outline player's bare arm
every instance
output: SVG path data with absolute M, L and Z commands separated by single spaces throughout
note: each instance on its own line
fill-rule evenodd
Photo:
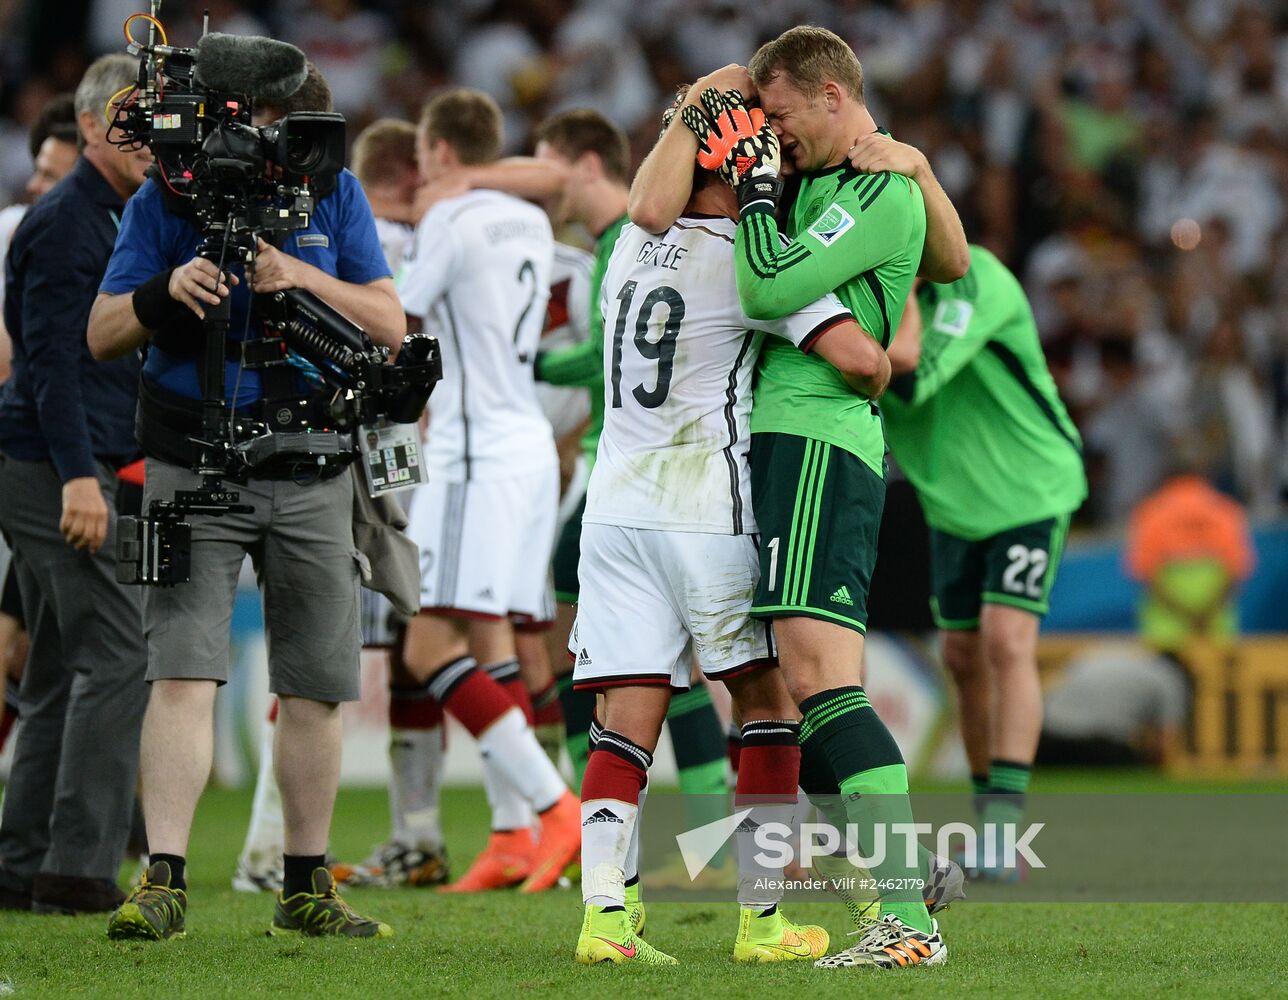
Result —
M 641 165 L 631 186 L 628 204 L 628 212 L 632 222 L 649 232 L 658 233 L 666 231 L 683 212 L 691 194 L 693 166 L 698 150 L 697 138 L 679 122 L 681 116 L 678 111 Z M 744 66 L 730 64 L 696 81 L 689 89 L 680 107 L 687 105 L 700 106 L 700 95 L 710 87 L 722 92 L 732 89 L 738 90 L 750 100 L 755 91 Z
M 921 190 L 925 207 L 927 224 L 925 243 L 918 275 L 938 283 L 948 283 L 963 276 L 970 265 L 969 249 L 963 227 L 957 212 L 935 176 L 926 156 L 913 146 L 899 142 L 881 132 L 873 132 L 859 138 L 848 153 L 851 165 L 857 170 L 866 173 L 894 172 L 909 177 Z
M 837 370 L 856 393 L 873 400 L 879 399 L 888 386 L 892 372 L 891 361 L 881 346 L 854 321 L 840 322 L 821 335 L 812 347 L 812 352 L 823 358 Z
M 916 370 L 920 357 L 922 338 L 922 318 L 916 302 L 916 283 L 908 297 L 903 314 L 890 346 L 886 351 L 894 375 L 911 373 Z
M 502 191 L 528 200 L 543 202 L 559 195 L 568 181 L 569 169 L 560 163 L 528 156 L 514 156 L 489 163 L 465 166 L 450 175 L 422 185 L 417 190 L 409 221 L 414 224 L 438 201 L 459 196 L 476 189 L 489 189 Z

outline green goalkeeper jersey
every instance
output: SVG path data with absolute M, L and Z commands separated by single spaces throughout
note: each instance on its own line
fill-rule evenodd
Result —
M 539 376 L 541 380 L 554 385 L 586 387 L 590 393 L 590 409 L 588 425 L 581 439 L 581 446 L 587 462 L 587 470 L 593 467 L 604 422 L 604 389 L 603 322 L 601 290 L 609 259 L 623 227 L 630 219 L 625 214 L 612 223 L 596 240 L 590 284 L 591 299 L 587 339 L 562 350 L 540 355 Z
M 929 526 L 967 540 L 978 540 L 1018 526 L 1074 512 L 1087 493 L 1079 434 L 1062 404 L 1045 361 L 1031 310 L 1020 283 L 996 257 L 980 246 L 970 246 L 971 265 L 965 276 L 949 285 L 923 284 L 916 297 L 923 325 L 921 356 L 915 373 L 896 377 L 883 402 L 890 445 L 896 459 L 919 493 Z
M 920 189 L 911 179 L 894 173 L 862 174 L 845 164 L 804 175 L 788 224 L 789 244 L 781 239 L 773 215 L 764 207 L 750 206 L 739 223 L 736 242 L 737 287 L 745 312 L 755 319 L 779 318 L 792 313 L 833 291 L 867 333 L 887 347 L 899 322 L 921 258 L 926 228 L 925 207 Z M 831 364 L 785 341 L 767 339 L 759 363 L 751 423 L 752 433 L 786 433 L 824 441 L 852 453 L 884 478 L 885 441 L 879 411 L 869 400 L 855 393 Z

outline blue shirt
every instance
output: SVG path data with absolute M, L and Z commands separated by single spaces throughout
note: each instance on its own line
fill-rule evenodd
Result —
M 368 201 L 355 176 L 346 169 L 339 176 L 335 190 L 317 202 L 308 228 L 288 234 L 281 250 L 347 283 L 364 285 L 390 275 Z M 130 199 L 100 291 L 111 294 L 129 294 L 158 273 L 183 265 L 195 256 L 202 240 L 192 224 L 167 210 L 158 185 L 149 181 Z M 149 348 L 143 370 L 149 380 L 172 393 L 197 400 L 202 396 L 195 357 L 177 357 L 153 345 Z M 251 297 L 240 261 L 225 268 L 241 280 L 231 291 L 229 337 L 238 340 L 253 340 L 260 336 L 259 325 L 248 312 Z M 231 406 L 243 407 L 263 397 L 259 371 L 242 369 L 234 362 L 225 362 L 225 397 Z M 202 346 L 198 343 L 193 346 L 198 355 Z
M 109 362 L 96 362 L 89 351 L 86 336 L 88 318 L 114 243 L 124 202 L 97 169 L 82 157 L 69 174 L 28 211 L 16 231 L 7 257 L 4 320 L 13 342 L 12 375 L 0 390 L 0 452 L 15 459 L 52 462 L 62 481 L 96 475 L 96 458 L 115 466 L 125 465 L 139 453 L 134 434 L 139 365 L 137 353 Z

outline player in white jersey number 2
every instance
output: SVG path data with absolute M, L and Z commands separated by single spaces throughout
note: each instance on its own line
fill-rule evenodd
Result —
M 470 892 L 520 882 L 528 892 L 551 887 L 577 852 L 577 803 L 533 735 L 519 672 L 511 617 L 550 618 L 547 569 L 553 544 L 558 493 L 558 462 L 552 431 L 536 400 L 532 367 L 546 315 L 553 251 L 551 228 L 544 213 L 531 204 L 497 191 L 478 190 L 437 202 L 418 224 L 413 253 L 397 280 L 403 307 L 440 340 L 444 376 L 431 398 L 424 463 L 428 480 L 414 491 L 408 532 L 421 549 L 421 613 L 407 626 L 404 665 L 478 740 L 493 819 L 493 837 L 455 889 Z M 501 114 L 493 101 L 481 92 L 456 89 L 427 103 L 418 130 L 418 164 L 425 181 L 447 179 L 467 166 L 496 160 L 501 147 Z M 531 832 L 539 819 L 540 832 L 535 844 Z
M 628 224 L 617 242 L 603 285 L 606 416 L 583 519 L 580 602 L 569 648 L 575 659 L 574 687 L 603 694 L 602 724 L 582 785 L 583 897 L 587 907 L 575 958 L 584 963 L 636 961 L 670 964 L 670 959 L 636 935 L 639 907 L 627 899 L 638 872 L 639 818 L 649 767 L 672 690 L 688 688 L 693 659 L 707 677 L 725 681 L 744 729 L 735 807 L 752 811 L 737 833 L 739 924 L 733 955 L 741 961 L 815 960 L 825 952 L 829 937 L 821 927 L 795 925 L 778 910 L 783 873 L 756 864 L 748 830 L 769 820 L 784 821 L 795 807 L 799 768 L 798 713 L 776 667 L 769 629 L 749 616 L 759 571 L 748 462 L 752 375 L 763 337 L 777 335 L 833 361 L 859 391 L 871 391 L 872 352 L 881 350 L 831 295 L 780 321 L 754 321 L 740 307 L 734 276 L 735 201 L 727 186 L 701 171 L 685 215 L 660 236 Z

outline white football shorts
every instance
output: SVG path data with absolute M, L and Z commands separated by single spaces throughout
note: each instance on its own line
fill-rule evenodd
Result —
M 688 690 L 694 659 L 706 678 L 719 680 L 775 662 L 770 624 L 749 617 L 759 573 L 758 551 L 753 536 L 683 532 L 583 523 L 579 569 L 580 595 L 568 649 L 574 661 L 574 688 L 588 690 L 630 685 L 662 685 Z
M 512 478 L 453 482 L 431 481 L 416 488 L 409 516 L 408 534 L 420 548 L 422 610 L 489 618 L 512 617 L 519 621 L 547 622 L 553 619 L 553 597 L 548 578 L 559 496 L 559 469 L 553 462 L 548 468 Z

